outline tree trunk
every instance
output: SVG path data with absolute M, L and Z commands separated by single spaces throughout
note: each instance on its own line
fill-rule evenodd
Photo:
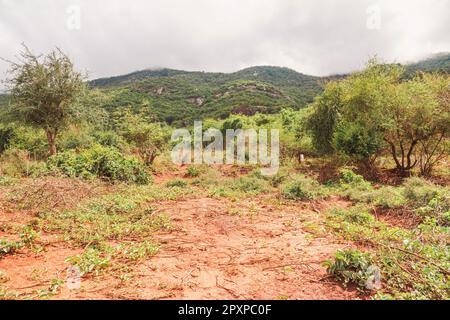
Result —
M 57 153 L 56 142 L 56 131 L 46 130 L 48 131 L 46 131 L 49 148 L 49 155 L 52 156 L 56 154 Z

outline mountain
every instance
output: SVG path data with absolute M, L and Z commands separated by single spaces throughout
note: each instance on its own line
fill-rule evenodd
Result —
M 341 79 L 347 75 L 339 75 L 328 77 L 320 77 L 303 74 L 288 68 L 269 66 L 255 66 L 232 73 L 219 73 L 188 71 L 168 69 L 143 70 L 124 75 L 107 78 L 97 79 L 90 82 L 91 86 L 107 92 L 112 98 L 104 107 L 111 112 L 121 106 L 148 106 L 157 116 L 161 120 L 170 123 L 175 122 L 179 124 L 190 123 L 195 119 L 200 119 L 209 117 L 224 118 L 233 114 L 275 113 L 284 107 L 299 109 L 313 101 L 314 97 L 322 92 L 324 83 L 330 80 Z M 418 71 L 431 72 L 450 72 L 450 53 L 441 53 L 418 62 L 406 65 L 406 77 L 410 77 Z
M 450 73 L 450 53 L 439 53 L 417 62 L 406 65 L 406 74 L 411 75 L 418 71 L 427 72 L 443 72 Z
M 314 97 L 322 92 L 324 83 L 328 81 L 343 78 L 347 75 L 339 75 L 327 77 L 320 77 L 303 74 L 288 68 L 269 66 L 255 66 L 231 73 L 219 73 L 177 70 L 167 68 L 137 71 L 129 74 L 93 80 L 89 83 L 91 87 L 99 89 L 109 97 L 102 107 L 111 112 L 119 107 L 130 106 L 136 109 L 143 107 L 148 108 L 162 121 L 179 125 L 190 125 L 194 119 L 201 119 L 210 117 L 224 118 L 232 114 L 275 113 L 285 107 L 299 109 L 304 107 L 313 101 Z M 427 71 L 450 72 L 450 53 L 442 53 L 417 62 L 406 65 L 406 76 L 410 77 L 418 71 Z M 7 95 L 0 95 L 0 107 L 7 103 Z
M 226 118 L 232 113 L 253 114 L 257 112 L 264 113 L 276 113 L 283 107 L 302 108 L 312 101 L 315 96 L 321 92 L 323 83 L 328 79 L 303 74 L 287 68 L 268 66 L 258 66 L 244 69 L 233 73 L 192 72 L 170 69 L 148 70 L 139 71 L 120 76 L 95 80 L 91 82 L 91 86 L 102 89 L 114 97 L 104 108 L 112 110 L 120 106 L 133 105 L 131 106 L 148 105 L 159 118 L 170 123 L 174 121 L 187 123 L 195 119 L 210 117 Z

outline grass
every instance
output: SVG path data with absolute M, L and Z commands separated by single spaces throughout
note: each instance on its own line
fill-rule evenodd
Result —
M 369 208 L 358 206 L 349 208 L 348 210 L 338 209 L 331 210 L 328 214 L 327 225 L 334 233 L 346 239 L 351 240 L 370 249 L 374 257 L 375 264 L 381 269 L 382 274 L 383 290 L 378 292 L 375 298 L 384 298 L 391 297 L 397 299 L 449 299 L 448 282 L 450 263 L 450 253 L 448 249 L 449 237 L 449 228 L 437 225 L 436 219 L 427 219 L 415 229 L 411 230 L 390 226 L 371 217 Z
M 327 193 L 324 187 L 323 187 L 315 180 L 311 178 L 303 176 L 298 175 L 295 176 L 282 186 L 282 194 L 285 199 L 292 200 L 296 200 L 303 201 L 319 199 L 325 197 Z
M 331 235 L 352 242 L 357 249 L 336 252 L 335 256 L 325 264 L 330 275 L 337 281 L 371 295 L 375 299 L 449 299 L 450 237 L 450 193 L 448 187 L 436 185 L 424 179 L 408 178 L 400 186 L 376 185 L 347 169 L 341 171 L 338 182 L 321 184 L 313 178 L 296 173 L 297 169 L 284 167 L 274 177 L 264 177 L 254 170 L 245 175 L 227 175 L 213 167 L 188 167 L 186 176 L 161 184 L 140 185 L 130 184 L 107 185 L 98 181 L 72 183 L 66 179 L 60 184 L 48 179 L 40 183 L 18 180 L 11 184 L 5 184 L 6 198 L 12 210 L 32 210 L 33 218 L 22 224 L 5 224 L 1 226 L 1 231 L 16 235 L 10 240 L 0 240 L 0 259 L 13 254 L 22 249 L 45 250 L 46 243 L 40 235 L 54 235 L 71 247 L 78 248 L 80 253 L 66 258 L 68 263 L 78 268 L 82 276 L 86 278 L 109 276 L 124 282 L 132 280 L 135 266 L 148 260 L 163 248 L 155 236 L 155 232 L 172 230 L 175 226 L 169 216 L 158 208 L 158 201 L 174 201 L 195 197 L 227 198 L 226 213 L 239 219 L 248 215 L 258 214 L 258 208 L 242 208 L 240 200 L 250 197 L 258 197 L 265 193 L 272 195 L 268 200 L 281 211 L 287 205 L 297 205 L 295 201 L 313 201 L 333 195 L 348 200 L 348 207 L 340 207 L 317 213 L 322 219 L 320 223 L 308 220 L 302 221 L 302 229 L 313 235 Z M 400 214 L 398 219 L 402 219 L 401 212 L 408 211 L 420 218 L 417 226 L 406 228 L 391 224 L 376 215 L 386 209 Z M 59 279 L 51 279 L 45 287 L 19 297 L 46 299 L 58 294 L 64 283 Z M 17 294 L 7 290 L 8 274 L 0 272 L 0 299 L 18 298 Z M 83 200 L 79 201 L 71 196 L 72 191 L 76 194 L 83 194 Z M 374 282 L 378 271 L 381 276 L 381 287 Z M 292 222 L 286 221 L 284 225 L 290 228 Z M 66 202 L 61 204 L 61 195 Z M 286 267 L 283 272 L 290 273 Z

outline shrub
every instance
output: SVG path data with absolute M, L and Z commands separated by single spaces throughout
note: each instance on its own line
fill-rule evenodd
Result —
M 391 186 L 387 186 L 376 190 L 369 194 L 368 198 L 368 202 L 370 202 L 380 207 L 388 209 L 397 208 L 402 206 L 406 203 L 406 199 L 403 195 L 402 191 L 397 188 Z
M 189 177 L 198 177 L 200 174 L 200 169 L 194 166 L 191 166 L 187 168 L 187 173 L 185 174 Z
M 168 187 L 178 187 L 182 188 L 187 186 L 187 182 L 183 180 L 179 179 L 175 179 L 175 180 L 170 181 L 165 185 Z
M 408 179 L 407 179 L 403 185 L 404 187 L 404 195 L 410 203 L 416 206 L 416 207 L 423 206 L 427 205 L 431 200 L 437 196 L 439 192 L 438 187 L 422 178 L 413 177 Z
M 132 182 L 140 184 L 144 184 L 149 183 L 150 178 L 143 165 L 134 157 L 126 157 L 122 154 L 117 149 L 98 145 L 94 146 L 79 153 L 72 151 L 63 152 L 49 158 L 47 163 L 49 168 L 56 168 L 66 175 L 74 177 L 87 177 L 96 176 L 114 181 L 121 181 Z
M 328 261 L 324 264 L 327 266 L 327 272 L 344 285 L 352 284 L 356 285 L 359 290 L 366 291 L 373 288 L 371 283 L 377 275 L 377 269 L 373 265 L 373 261 L 371 257 L 368 253 L 364 253 L 358 250 L 344 250 L 336 252 L 334 261 Z
M 284 198 L 292 200 L 313 200 L 324 196 L 325 194 L 324 190 L 320 184 L 315 180 L 306 177 L 300 176 L 296 176 L 293 181 L 285 185 L 282 189 L 282 193 Z
M 11 177 L 16 177 L 31 176 L 35 177 L 40 176 L 44 174 L 48 171 L 46 167 L 45 162 L 34 161 L 30 160 L 28 152 L 24 150 L 14 149 L 7 149 L 3 154 L 1 158 L 1 163 L 0 172 L 7 175 Z
M 102 252 L 96 249 L 90 248 L 84 252 L 76 256 L 71 257 L 65 260 L 74 266 L 78 267 L 80 271 L 82 276 L 92 273 L 98 274 L 109 266 L 111 258 L 109 256 L 105 256 Z
M 372 185 L 361 176 L 355 173 L 349 169 L 340 169 L 340 178 L 339 187 L 341 190 L 341 195 L 353 201 L 362 202 L 370 202 L 370 198 L 372 195 L 373 189 Z
M 9 254 L 13 254 L 16 251 L 23 247 L 23 244 L 20 242 L 7 241 L 7 240 L 0 239 L 0 258 L 5 255 Z
M 0 186 L 11 186 L 15 184 L 18 180 L 18 179 L 12 177 L 6 176 L 4 176 L 0 175 Z
M 341 209 L 334 209 L 332 213 L 343 218 L 345 222 L 346 221 L 351 223 L 362 224 L 369 224 L 375 221 L 375 219 L 373 215 L 369 212 L 368 208 L 362 205 L 358 205 L 356 206 L 351 208 L 347 210 Z
M 365 184 L 366 182 L 363 176 L 359 175 L 355 173 L 350 169 L 346 168 L 344 168 L 339 171 L 340 175 L 340 183 L 343 184 L 350 184 L 354 185 Z
M 246 176 L 240 178 L 235 183 L 232 188 L 232 189 L 245 192 L 247 193 L 251 193 L 255 194 L 263 192 L 268 191 L 268 188 L 266 182 L 253 176 Z

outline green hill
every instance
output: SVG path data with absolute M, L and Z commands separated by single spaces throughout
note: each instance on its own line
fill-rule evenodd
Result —
M 450 73 L 450 53 L 439 53 L 418 62 L 407 65 L 406 69 L 406 73 L 410 75 L 416 73 L 417 71 L 428 72 L 443 72 Z
M 248 68 L 232 73 L 219 73 L 197 72 L 167 69 L 145 70 L 114 77 L 98 79 L 91 82 L 92 87 L 98 88 L 110 94 L 113 98 L 104 106 L 109 112 L 121 106 L 130 105 L 134 107 L 147 106 L 163 121 L 181 123 L 191 123 L 193 119 L 200 119 L 208 117 L 224 118 L 232 114 L 276 113 L 284 107 L 290 107 L 296 109 L 303 108 L 313 100 L 315 96 L 321 93 L 323 86 L 328 80 L 341 78 L 346 76 L 319 77 L 303 74 L 287 68 L 268 66 L 257 66 Z M 408 77 L 419 71 L 428 71 L 450 72 L 450 53 L 442 53 L 413 64 L 406 65 L 406 76 Z
M 338 79 L 346 76 L 319 77 L 303 74 L 287 68 L 268 66 L 258 66 L 248 68 L 232 73 L 218 73 L 187 71 L 169 69 L 143 70 L 120 76 L 97 79 L 90 82 L 90 86 L 99 89 L 108 95 L 107 101 L 102 106 L 109 111 L 113 111 L 119 107 L 130 106 L 136 109 L 143 107 L 148 108 L 162 121 L 180 124 L 190 124 L 195 119 L 201 119 L 209 117 L 220 118 L 225 118 L 232 114 L 275 113 L 285 107 L 300 109 L 312 102 L 315 96 L 321 93 L 324 84 L 331 79 Z M 450 53 L 443 53 L 406 66 L 406 75 L 410 76 L 418 71 L 429 71 L 450 72 Z M 0 94 L 0 106 L 6 104 L 7 96 Z
M 221 73 L 191 72 L 168 69 L 138 71 L 130 74 L 116 77 L 94 80 L 91 85 L 106 91 L 115 97 L 105 107 L 110 111 L 120 106 L 129 105 L 135 106 L 148 105 L 159 118 L 168 122 L 189 122 L 193 119 L 212 117 L 224 118 L 233 113 L 252 114 L 257 112 L 264 113 L 275 113 L 284 107 L 301 108 L 310 103 L 317 94 L 321 92 L 324 78 L 305 75 L 287 68 L 265 66 L 248 68 L 234 73 Z

